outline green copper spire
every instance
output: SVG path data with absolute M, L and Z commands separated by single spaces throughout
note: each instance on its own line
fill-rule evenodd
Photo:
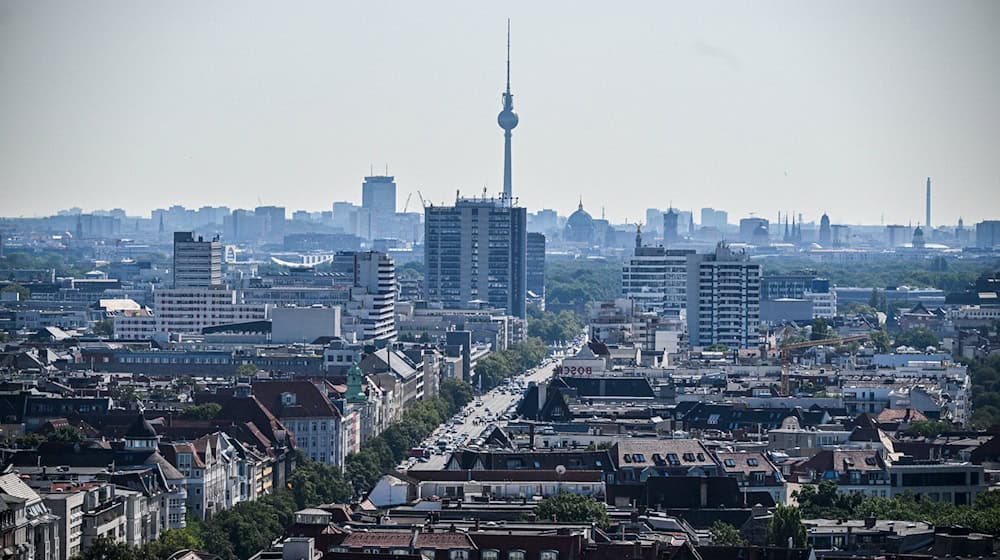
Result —
M 346 398 L 349 403 L 363 403 L 367 401 L 367 396 L 364 392 L 362 386 L 362 373 L 356 362 L 354 362 L 348 372 L 347 379 L 347 391 Z

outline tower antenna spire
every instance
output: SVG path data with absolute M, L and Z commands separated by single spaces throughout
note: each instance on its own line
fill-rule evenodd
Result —
M 509 96 L 510 92 L 510 18 L 508 18 L 507 23 L 507 48 L 506 55 L 507 53 L 506 62 L 506 92 Z

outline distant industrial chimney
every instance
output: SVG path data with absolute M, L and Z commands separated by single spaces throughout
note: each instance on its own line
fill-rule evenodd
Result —
M 926 209 L 925 224 L 925 230 L 931 228 L 931 180 L 928 176 L 926 184 Z

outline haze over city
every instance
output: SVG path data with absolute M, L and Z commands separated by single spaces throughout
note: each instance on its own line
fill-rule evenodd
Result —
M 824 212 L 843 223 L 919 223 L 924 218 L 924 179 L 933 177 L 936 224 L 992 218 L 1000 202 L 995 131 L 1000 128 L 996 91 L 1000 90 L 1000 3 L 985 2 L 890 2 L 852 6 L 791 2 L 699 4 L 647 3 L 609 12 L 607 4 L 513 2 L 482 7 L 463 4 L 179 3 L 143 6 L 113 3 L 7 2 L 0 10 L 0 72 L 6 79 L 0 102 L 0 187 L 3 216 L 47 215 L 71 206 L 93 209 L 120 207 L 140 216 L 171 204 L 252 207 L 261 203 L 324 211 L 336 200 L 355 200 L 370 165 L 396 176 L 401 196 L 419 189 L 428 201 L 452 202 L 457 189 L 469 195 L 501 190 L 502 133 L 495 124 L 504 82 L 505 18 L 512 18 L 512 90 L 521 121 L 514 133 L 514 194 L 527 208 L 572 212 L 580 198 L 595 217 L 604 206 L 611 221 L 642 221 L 646 207 L 725 208 L 732 218 L 795 211 L 814 221 Z

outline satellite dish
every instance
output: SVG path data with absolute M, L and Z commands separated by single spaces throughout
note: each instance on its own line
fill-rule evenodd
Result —
M 555 469 L 556 474 L 560 476 L 564 475 L 566 472 L 566 467 L 562 465 L 558 465 Z

